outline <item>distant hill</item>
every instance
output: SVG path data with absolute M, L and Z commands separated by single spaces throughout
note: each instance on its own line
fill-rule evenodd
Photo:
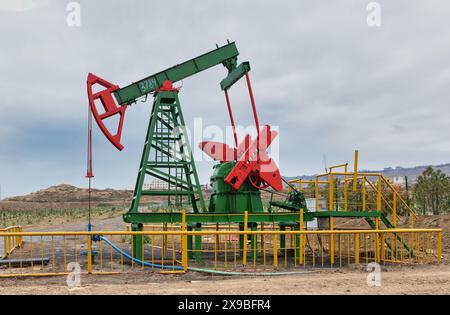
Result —
M 394 177 L 402 177 L 407 176 L 410 183 L 414 183 L 419 175 L 428 167 L 426 164 L 422 166 L 418 166 L 409 168 L 397 167 L 393 168 L 389 167 L 382 170 L 359 170 L 360 172 L 375 173 L 382 173 L 385 177 L 389 178 Z M 445 164 L 437 165 L 430 165 L 436 170 L 440 170 L 447 175 L 450 176 L 450 163 Z M 315 175 L 302 175 L 304 176 L 292 177 L 284 177 L 285 180 L 290 180 L 295 178 L 310 179 L 315 179 Z
M 88 207 L 89 194 L 87 188 L 81 188 L 66 184 L 60 184 L 36 191 L 23 196 L 17 196 L 5 198 L 0 201 L 0 210 L 34 210 L 57 209 L 84 209 Z M 92 188 L 91 193 L 91 203 L 92 207 L 100 207 L 119 208 L 128 209 L 133 196 L 133 190 L 101 189 Z M 141 196 L 141 205 L 154 205 L 165 204 L 168 198 L 164 196 Z
M 86 208 L 88 204 L 88 189 L 84 188 L 79 188 L 71 185 L 61 184 L 36 191 L 27 195 L 6 198 L 0 201 L 0 210 L 27 210 L 50 209 L 65 209 Z M 123 206 L 127 204 L 132 197 L 132 190 L 117 190 L 109 189 L 92 189 L 91 199 L 93 207 L 118 206 Z
M 88 194 L 88 189 L 84 188 L 80 188 L 66 184 L 62 184 L 53 186 L 22 196 L 9 197 L 4 199 L 4 201 L 29 202 L 87 202 L 89 197 Z M 128 199 L 132 196 L 132 190 L 117 190 L 108 188 L 106 189 L 98 189 L 92 188 L 91 200 L 95 202 L 107 202 Z

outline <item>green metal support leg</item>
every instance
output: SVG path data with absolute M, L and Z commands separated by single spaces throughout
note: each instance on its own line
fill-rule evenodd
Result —
M 194 255 L 193 254 L 192 248 L 193 250 L 193 239 L 192 235 L 188 235 L 187 238 L 187 243 L 188 255 L 188 259 L 193 259 Z M 193 230 L 192 227 L 187 227 L 187 231 L 191 231 Z
M 300 256 L 300 236 L 301 235 L 297 234 L 295 236 L 295 245 L 296 243 L 295 250 L 295 256 L 297 259 L 298 260 Z M 300 226 L 298 223 L 295 227 L 295 230 L 298 231 L 300 230 Z
M 281 253 L 285 253 L 286 241 L 286 239 L 285 234 L 280 234 L 280 249 Z M 287 228 L 283 225 L 280 225 L 280 231 L 285 231 L 286 229 Z
M 258 245 L 257 242 L 257 235 L 254 235 L 254 233 L 251 237 L 251 257 L 252 261 L 255 261 L 257 258 Z M 251 231 L 257 231 L 257 225 L 255 224 L 251 226 Z
M 243 234 L 239 234 L 239 255 L 241 258 L 244 254 L 244 236 Z M 239 231 L 244 231 L 244 226 L 243 224 L 239 224 Z
M 142 235 L 133 235 L 132 238 L 133 249 L 132 250 L 134 258 L 141 260 L 143 259 L 143 239 Z M 131 227 L 132 231 L 143 231 L 143 225 L 139 223 L 140 224 L 132 224 Z

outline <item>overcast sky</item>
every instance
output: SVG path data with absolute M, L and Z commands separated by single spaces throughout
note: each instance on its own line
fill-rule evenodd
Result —
M 283 175 L 313 174 L 324 170 L 323 153 L 329 165 L 352 160 L 354 148 L 360 150 L 360 166 L 365 169 L 445 163 L 450 162 L 450 21 L 450 1 L 377 1 L 381 6 L 381 27 L 369 27 L 366 20 L 368 1 L 148 1 L 81 1 L 81 27 L 69 27 L 66 22 L 68 0 L 0 0 L 0 181 L 3 197 L 22 194 L 61 183 L 85 186 L 87 97 L 85 84 L 87 73 L 91 72 L 122 86 L 213 49 L 229 40 L 236 41 L 241 61 L 250 60 L 252 67 L 252 80 L 260 121 L 279 127 L 279 165 Z M 127 110 L 123 137 L 124 151 L 118 152 L 94 126 L 94 187 L 133 188 L 152 102 L 137 104 Z M 188 127 L 195 117 L 202 117 L 204 125 L 229 125 L 223 94 L 218 85 L 227 72 L 221 65 L 182 81 L 180 98 Z M 237 123 L 245 125 L 253 122 L 244 84 L 237 84 L 231 92 Z M 213 162 L 199 162 L 198 167 L 202 182 L 207 182 Z

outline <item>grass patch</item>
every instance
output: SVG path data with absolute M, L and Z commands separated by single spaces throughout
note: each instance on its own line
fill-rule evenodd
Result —
M 0 212 L 0 222 L 2 227 L 18 225 L 27 225 L 39 223 L 51 223 L 56 219 L 61 219 L 67 222 L 78 219 L 88 218 L 88 209 L 84 208 L 79 208 L 75 209 L 66 209 L 62 210 L 54 209 L 24 210 L 9 210 Z M 112 217 L 119 213 L 124 213 L 125 209 L 121 207 L 120 208 L 114 207 L 97 207 L 91 209 L 91 218 L 93 218 L 107 215 L 108 217 Z

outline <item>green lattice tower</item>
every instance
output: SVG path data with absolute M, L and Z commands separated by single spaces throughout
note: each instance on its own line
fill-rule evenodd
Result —
M 125 222 L 132 218 L 134 222 L 145 222 L 145 213 L 138 212 L 142 196 L 167 196 L 169 204 L 181 207 L 183 202 L 188 201 L 195 213 L 206 211 L 205 204 L 185 126 L 184 120 L 178 96 L 178 90 L 160 91 L 155 93 L 151 116 L 142 155 L 132 201 L 129 211 L 124 216 Z M 144 189 L 144 182 L 146 175 L 159 180 L 165 185 L 164 189 Z M 133 256 L 138 258 L 142 257 L 142 237 L 133 237 Z M 131 225 L 133 231 L 143 230 L 143 223 L 135 223 Z

